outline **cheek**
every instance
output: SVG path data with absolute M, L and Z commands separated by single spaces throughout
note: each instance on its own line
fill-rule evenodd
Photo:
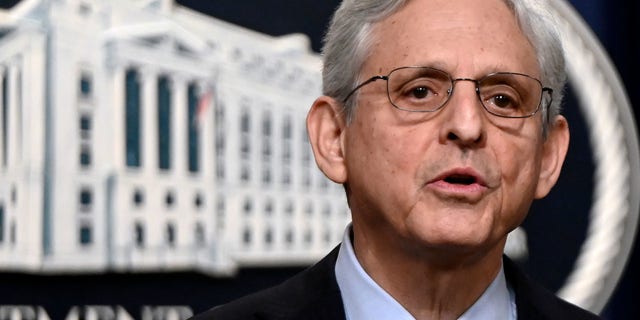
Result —
M 361 165 L 367 166 L 355 169 L 366 170 L 369 174 L 388 176 L 406 175 L 413 172 L 412 166 L 419 152 L 416 147 L 416 142 L 415 133 L 405 130 L 387 125 L 383 128 L 375 126 L 375 119 L 370 125 L 366 124 L 358 124 L 357 132 L 354 136 L 356 139 L 350 143 L 354 146 L 353 155 L 362 158 Z M 374 168 L 379 171 L 370 170 Z
M 408 200 L 415 192 L 415 180 L 416 168 L 420 163 L 420 153 L 416 138 L 416 133 L 406 129 L 387 125 L 382 129 L 375 126 L 375 121 L 360 123 L 353 123 L 349 133 L 348 148 L 348 160 L 349 180 L 353 190 L 361 190 L 367 193 L 363 196 L 375 202 L 382 201 L 390 206 L 398 209 L 402 206 L 412 202 Z
M 391 169 L 396 170 L 398 174 L 408 174 L 413 173 L 414 169 L 413 167 L 419 162 L 420 149 L 418 145 L 420 143 L 414 132 L 403 132 L 400 130 L 395 130 L 388 133 L 383 137 L 385 149 L 382 151 L 386 153 L 386 159 L 388 159 Z
M 538 143 L 528 140 L 521 143 L 505 144 L 498 157 L 498 161 L 502 172 L 503 188 L 506 193 L 510 195 L 504 200 L 508 201 L 510 197 L 520 197 L 526 199 L 532 198 L 537 185 L 540 168 L 541 149 L 535 147 Z

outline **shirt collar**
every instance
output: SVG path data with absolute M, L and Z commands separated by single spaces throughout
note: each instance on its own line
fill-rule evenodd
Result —
M 335 267 L 336 279 L 340 289 L 347 320 L 367 319 L 390 320 L 414 320 L 413 316 L 366 273 L 356 258 L 350 238 L 351 226 L 350 224 L 345 231 Z M 515 296 L 512 290 L 508 287 L 502 267 L 497 276 L 477 301 L 461 316 L 458 320 L 475 320 L 479 319 L 516 320 Z

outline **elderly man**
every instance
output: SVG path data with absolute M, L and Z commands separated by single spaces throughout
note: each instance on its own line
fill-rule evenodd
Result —
M 568 121 L 558 113 L 565 79 L 562 48 L 551 18 L 545 12 L 540 0 L 345 0 L 334 15 L 324 46 L 324 94 L 315 101 L 306 120 L 316 162 L 328 178 L 344 185 L 353 218 L 341 245 L 318 264 L 278 286 L 213 309 L 201 315 L 202 319 L 553 319 L 596 319 L 598 317 L 559 299 L 524 276 L 503 253 L 507 234 L 522 223 L 533 200 L 544 197 L 557 181 L 569 143 Z

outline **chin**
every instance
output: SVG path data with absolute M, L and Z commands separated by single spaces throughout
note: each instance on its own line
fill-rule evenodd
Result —
M 413 235 L 415 241 L 419 247 L 428 252 L 465 255 L 470 254 L 477 254 L 490 251 L 500 243 L 500 238 L 490 235 L 490 232 L 480 232 L 480 230 L 435 230 L 423 232 Z

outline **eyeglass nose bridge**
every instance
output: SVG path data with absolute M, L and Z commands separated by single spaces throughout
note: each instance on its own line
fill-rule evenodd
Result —
M 452 96 L 455 90 L 454 89 L 457 82 L 464 81 L 470 82 L 474 83 L 475 87 L 475 91 L 478 98 L 480 102 L 483 106 L 484 108 L 484 104 L 482 102 L 480 94 L 480 87 L 479 89 L 480 84 L 480 80 L 469 78 L 454 78 L 456 79 L 451 79 L 451 88 L 448 89 L 447 96 L 448 96 L 447 101 L 448 102 Z
M 451 88 L 449 88 L 449 92 L 447 92 L 450 99 L 453 94 L 457 82 L 464 81 L 473 82 L 474 85 L 475 83 L 475 88 L 476 94 L 480 99 L 480 80 L 478 80 L 470 78 L 457 78 L 455 79 L 451 79 Z

